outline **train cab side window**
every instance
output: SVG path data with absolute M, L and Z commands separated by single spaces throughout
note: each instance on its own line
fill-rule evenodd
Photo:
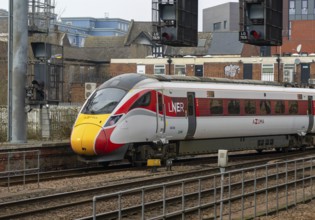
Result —
M 210 102 L 210 114 L 215 115 L 222 115 L 223 113 L 223 100 L 217 99 L 211 99 Z
M 160 94 L 158 94 L 158 109 L 161 114 L 163 111 L 163 102 L 162 95 Z
M 277 100 L 275 103 L 275 114 L 284 114 L 285 112 L 285 106 L 284 101 L 281 100 Z
M 240 101 L 238 100 L 229 100 L 228 103 L 228 113 L 233 115 L 240 114 Z
M 270 101 L 268 100 L 261 100 L 260 103 L 260 114 L 265 115 L 267 115 L 271 113 L 271 108 Z
M 252 115 L 256 114 L 256 101 L 254 100 L 245 100 L 244 106 L 245 110 L 245 114 Z
M 139 107 L 145 107 L 149 105 L 151 101 L 151 92 L 147 92 L 147 93 L 143 95 L 132 105 L 131 109 L 133 109 Z
M 298 101 L 290 101 L 288 102 L 289 110 L 289 114 L 298 114 Z

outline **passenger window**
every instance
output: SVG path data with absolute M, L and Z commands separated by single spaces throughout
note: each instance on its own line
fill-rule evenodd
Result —
M 280 100 L 278 100 L 277 102 L 276 100 L 275 107 L 275 114 L 284 114 L 285 112 L 285 106 L 284 101 Z
M 270 101 L 268 100 L 261 100 L 260 103 L 260 114 L 265 115 L 270 114 L 271 112 L 271 108 Z
M 247 114 L 251 115 L 256 114 L 256 101 L 254 100 L 245 100 L 245 114 Z
M 240 114 L 240 101 L 238 100 L 231 100 L 229 101 L 228 102 L 228 113 L 231 114 Z
M 217 99 L 211 99 L 210 102 L 210 114 L 215 115 L 222 115 L 223 113 L 223 100 Z
M 288 105 L 289 103 L 289 114 L 298 114 L 298 102 L 296 101 L 289 101 Z
M 151 101 L 151 93 L 149 92 L 143 95 L 132 105 L 131 109 L 133 109 L 139 107 L 144 107 L 149 105 Z

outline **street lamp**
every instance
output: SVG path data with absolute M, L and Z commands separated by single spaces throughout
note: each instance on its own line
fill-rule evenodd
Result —
M 171 75 L 171 65 L 172 61 L 171 56 L 169 56 L 167 61 L 169 68 L 169 75 Z
M 278 66 L 278 83 L 280 83 L 280 65 L 281 59 L 280 58 L 280 54 L 277 54 L 277 59 L 276 59 Z

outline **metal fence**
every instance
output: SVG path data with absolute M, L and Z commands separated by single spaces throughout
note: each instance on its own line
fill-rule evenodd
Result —
M 37 186 L 39 187 L 40 155 L 40 150 L 34 150 L 30 151 L 8 152 L 0 153 L 1 162 L 0 160 L 0 168 L 4 169 L 0 171 L 0 179 L 7 180 L 7 186 L 9 190 L 13 182 L 17 180 L 23 182 L 23 187 L 25 188 L 26 179 L 29 175 L 36 176 L 36 179 L 32 179 L 33 181 L 37 181 Z
M 129 211 L 138 209 L 139 216 L 135 219 L 164 219 L 177 217 L 183 219 L 200 219 L 205 217 L 208 219 L 252 219 L 257 217 L 271 214 L 309 200 L 312 200 L 315 194 L 315 187 L 313 187 L 314 171 L 314 157 L 306 158 L 269 164 L 244 169 L 234 170 L 206 176 L 192 178 L 171 182 L 141 187 L 104 195 L 93 196 L 93 219 L 100 218 L 110 213 L 118 219 L 124 219 Z M 104 211 L 105 206 L 114 206 L 111 211 Z M 158 207 L 155 211 L 152 207 Z
M 71 130 L 77 115 L 80 109 L 80 105 L 60 105 L 58 106 L 50 106 L 48 110 L 49 110 L 50 135 L 50 139 L 56 139 L 69 138 L 70 136 Z M 28 113 L 27 118 L 27 135 L 28 139 L 42 139 L 41 133 L 42 135 L 41 121 L 40 108 L 35 108 L 30 112 Z M 6 141 L 8 124 L 7 106 L 0 106 L 0 142 Z

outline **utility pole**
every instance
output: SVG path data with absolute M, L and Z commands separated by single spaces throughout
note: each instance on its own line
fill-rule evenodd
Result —
M 12 61 L 13 57 L 12 53 L 13 49 L 13 40 L 12 36 L 13 30 L 13 0 L 9 0 L 9 7 L 8 26 L 8 81 L 7 100 L 8 122 L 7 131 L 7 140 L 9 143 L 12 139 Z
M 11 136 L 10 141 L 13 143 L 25 143 L 27 140 L 27 132 L 26 128 L 27 114 L 25 111 L 25 102 L 26 94 L 25 89 L 27 72 L 28 54 L 28 1 L 16 1 L 10 0 L 10 17 L 13 13 L 13 18 L 14 24 L 11 20 L 10 26 L 12 29 L 11 34 L 13 35 L 8 37 L 12 40 L 12 52 L 10 51 L 8 52 L 12 54 L 12 60 L 9 61 L 12 62 L 12 69 L 7 71 L 10 78 L 10 72 L 12 72 L 11 78 L 8 80 L 13 84 L 9 86 L 9 97 L 8 107 L 12 109 L 12 117 L 10 122 L 11 124 L 7 127 L 12 130 L 8 132 Z

